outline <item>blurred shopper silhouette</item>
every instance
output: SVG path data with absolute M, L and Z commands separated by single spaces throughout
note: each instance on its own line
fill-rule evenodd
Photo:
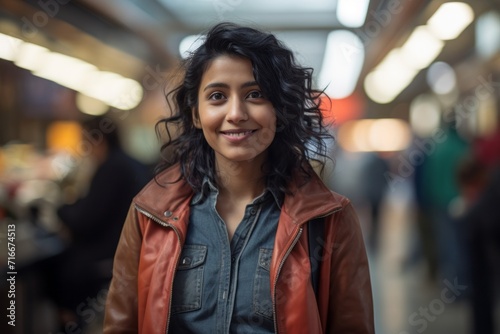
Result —
M 368 153 L 366 158 L 366 162 L 363 169 L 363 174 L 364 193 L 370 208 L 370 233 L 368 239 L 368 245 L 373 252 L 376 252 L 378 248 L 378 244 L 380 225 L 380 218 L 384 197 L 388 187 L 388 183 L 385 176 L 389 171 L 389 165 L 386 159 L 382 157 L 378 152 Z
M 52 293 L 61 314 L 61 320 L 63 327 L 70 321 L 74 321 L 83 326 L 94 319 L 86 308 L 90 308 L 89 300 L 95 300 L 103 289 L 111 277 L 112 261 L 123 223 L 133 196 L 149 181 L 149 173 L 147 167 L 126 154 L 120 144 L 117 125 L 110 117 L 98 116 L 83 123 L 83 133 L 82 146 L 97 166 L 88 188 L 87 194 L 73 203 L 61 206 L 57 213 L 71 237 L 68 249 L 51 264 L 49 278 Z M 94 307 L 94 311 L 102 311 L 101 307 Z M 102 300 L 106 295 L 98 297 Z
M 437 263 L 437 275 L 439 279 L 452 281 L 456 279 L 460 282 L 465 282 L 467 278 L 466 271 L 466 251 L 464 247 L 464 230 L 457 220 L 453 211 L 453 203 L 460 195 L 456 176 L 456 172 L 460 162 L 469 150 L 469 144 L 460 136 L 455 127 L 448 125 L 439 141 L 433 142 L 433 149 L 428 151 L 428 155 L 421 169 L 419 177 L 422 182 L 421 194 L 425 199 L 425 206 L 429 211 L 434 239 L 436 243 Z
M 469 262 L 470 268 L 471 296 L 473 319 L 473 334 L 490 334 L 497 333 L 494 328 L 494 319 L 495 305 L 498 294 L 498 270 L 500 244 L 500 127 L 495 134 L 489 138 L 478 141 L 474 148 L 473 155 L 468 159 L 464 161 L 458 173 L 458 178 L 467 209 L 463 217 L 467 229 L 468 243 L 470 251 Z

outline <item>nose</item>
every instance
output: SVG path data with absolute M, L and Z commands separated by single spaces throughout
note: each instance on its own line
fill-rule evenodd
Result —
M 226 115 L 226 119 L 228 122 L 237 123 L 248 120 L 248 115 L 245 103 L 238 98 L 233 98 L 228 105 L 228 110 Z

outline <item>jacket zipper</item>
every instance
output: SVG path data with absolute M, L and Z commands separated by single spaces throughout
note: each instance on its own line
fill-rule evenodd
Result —
M 284 256 L 279 265 L 276 277 L 273 284 L 274 289 L 273 310 L 273 317 L 274 321 L 275 333 L 279 334 L 276 316 L 276 288 L 280 272 L 287 258 L 298 241 L 303 231 L 303 226 L 302 224 L 298 231 L 296 236 L 294 238 L 292 243 L 287 250 Z M 323 218 L 333 214 L 343 209 L 341 207 L 333 210 L 325 214 L 320 216 L 314 217 L 307 221 L 319 218 Z
M 176 234 L 177 238 L 178 238 L 179 244 L 181 244 L 181 240 L 180 235 L 177 229 L 174 225 L 170 224 L 167 223 L 158 218 L 154 215 L 148 212 L 136 205 L 135 205 L 137 210 L 150 219 L 164 227 L 168 228 L 172 228 Z M 165 327 L 163 332 L 167 334 L 168 332 L 170 318 L 171 314 L 172 294 L 172 289 L 170 289 L 169 298 L 169 311 L 167 317 L 166 327 Z M 172 275 L 172 279 L 170 283 L 170 287 L 174 286 L 173 285 L 173 280 L 175 276 L 176 275 Z M 178 262 L 180 255 L 175 258 L 176 263 Z
M 280 272 L 285 261 L 298 241 L 303 231 L 303 227 L 301 226 L 298 231 L 292 243 L 285 254 L 285 255 L 279 265 L 276 277 L 273 284 L 274 290 L 273 288 L 274 293 L 273 304 L 273 317 L 274 321 L 275 333 L 278 333 L 277 319 L 276 314 L 276 288 Z

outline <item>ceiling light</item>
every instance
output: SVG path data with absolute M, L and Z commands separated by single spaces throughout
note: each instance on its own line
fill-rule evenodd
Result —
M 358 36 L 351 32 L 346 30 L 332 31 L 328 36 L 323 63 L 319 77 L 319 84 L 321 88 L 326 88 L 325 91 L 329 97 L 338 99 L 347 97 L 353 93 L 361 71 L 364 60 L 364 47 Z
M 407 122 L 400 119 L 376 119 L 371 125 L 367 134 L 371 149 L 378 152 L 388 152 L 401 151 L 405 149 L 409 146 L 411 139 L 411 133 Z
M 90 115 L 95 115 L 95 116 L 104 114 L 109 110 L 109 106 L 103 102 L 97 99 L 93 98 L 81 93 L 76 93 L 76 104 L 79 110 L 84 113 Z
M 189 35 L 182 39 L 179 45 L 179 52 L 182 58 L 186 58 L 189 57 L 191 53 L 197 50 L 203 43 L 205 39 L 205 35 Z
M 442 62 L 436 62 L 429 67 L 426 78 L 428 84 L 431 88 L 433 92 L 440 95 L 444 95 L 449 93 L 453 91 L 457 84 L 456 76 L 454 71 L 452 67 L 446 63 Z
M 439 102 L 436 98 L 429 94 L 417 96 L 411 103 L 409 111 L 409 118 L 411 127 L 417 136 L 424 138 L 432 136 L 439 126 L 441 118 L 441 111 Z
M 475 36 L 476 44 L 476 48 L 479 54 L 486 58 L 490 57 L 496 54 L 500 49 L 500 13 L 491 11 L 484 14 L 479 17 L 476 23 Z
M 340 23 L 346 27 L 352 28 L 356 28 L 360 27 L 364 24 L 369 6 L 370 0 L 338 0 L 336 12 L 337 18 Z
M 457 38 L 460 34 L 474 19 L 474 11 L 468 4 L 461 2 L 448 2 L 441 5 L 438 9 L 428 21 L 427 24 L 434 34 L 439 38 L 443 40 L 449 40 Z
M 430 32 L 426 26 L 420 26 L 415 29 L 401 48 L 401 54 L 408 66 L 413 67 L 419 70 L 427 67 L 433 62 L 440 53 L 444 45 L 444 42 L 438 39 Z
M 4 34 L 0 34 L 0 58 L 15 62 L 16 65 L 31 71 L 35 75 L 57 83 L 105 103 L 109 106 L 123 110 L 128 110 L 137 106 L 141 101 L 144 93 L 141 85 L 136 81 L 111 72 L 101 71 L 91 64 L 76 58 L 51 51 L 45 48 Z
M 45 65 L 43 60 L 45 55 L 51 52 L 47 48 L 37 45 L 30 43 L 22 43 L 19 47 L 17 54 L 14 60 L 15 64 L 20 67 L 26 69 L 30 71 L 35 71 L 41 68 Z
M 3 59 L 10 61 L 14 61 L 15 58 L 17 54 L 19 48 L 23 42 L 22 40 L 3 34 L 0 33 L 0 58 Z
M 96 67 L 82 60 L 54 52 L 50 52 L 44 57 L 42 66 L 38 69 L 34 70 L 33 74 L 55 82 L 61 85 L 77 91 L 80 90 L 84 76 L 93 71 L 97 71 Z
M 404 150 L 410 145 L 411 139 L 411 132 L 407 122 L 400 119 L 364 119 L 360 120 L 349 121 L 341 126 L 338 133 L 338 140 L 340 145 L 346 150 L 353 152 L 391 152 Z
M 378 103 L 388 103 L 394 100 L 400 92 L 405 89 L 417 74 L 417 70 L 409 67 L 407 65 L 403 60 L 401 54 L 400 49 L 393 49 L 375 69 L 366 76 L 364 83 L 364 87 L 367 94 L 372 100 Z

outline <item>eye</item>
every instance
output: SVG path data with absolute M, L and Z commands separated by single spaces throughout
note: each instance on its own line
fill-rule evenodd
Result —
M 258 99 L 263 98 L 263 96 L 261 92 L 262 91 L 254 90 L 250 92 L 247 97 L 253 99 Z
M 220 100 L 224 99 L 224 95 L 222 93 L 218 92 L 215 92 L 213 93 L 209 96 L 210 101 L 211 100 Z

